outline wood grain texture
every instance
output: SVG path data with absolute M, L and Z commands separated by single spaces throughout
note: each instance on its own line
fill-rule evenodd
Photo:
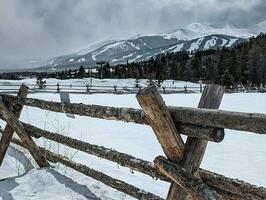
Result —
M 180 135 L 178 132 L 169 112 L 164 101 L 154 85 L 144 89 L 138 92 L 136 96 L 141 107 L 145 113 L 146 117 L 156 136 L 159 142 L 160 143 L 165 154 L 170 160 L 176 161 L 180 160 L 183 156 L 184 148 L 184 143 Z
M 12 138 L 14 133 L 14 129 L 8 124 L 6 124 L 3 134 L 0 141 L 0 167 L 6 154 L 7 150 Z M 14 104 L 11 106 L 11 110 L 18 119 L 19 119 L 20 116 L 23 108 L 23 104 Z M 22 84 L 20 88 L 17 96 L 23 98 L 24 98 L 27 96 L 29 88 L 26 85 Z
M 203 124 L 207 127 L 212 127 L 223 128 L 242 131 L 252 132 L 262 134 L 266 134 L 266 114 L 254 113 L 235 112 L 229 111 L 211 109 L 199 108 L 183 107 L 177 106 L 168 106 L 168 109 L 171 114 L 173 120 L 177 127 L 181 125 L 187 126 L 192 124 L 200 126 Z M 109 120 L 116 120 L 135 123 L 140 124 L 148 124 L 143 111 L 139 109 L 127 108 L 119 108 L 106 106 L 94 105 L 88 105 L 80 103 L 70 103 L 72 104 L 64 103 L 47 101 L 38 99 L 28 98 L 19 98 L 11 95 L 1 94 L 4 102 L 7 103 L 11 102 L 12 103 L 23 104 L 28 106 L 35 107 L 56 112 L 69 113 L 96 118 L 104 119 Z M 194 137 L 197 137 L 196 133 Z
M 179 133 L 178 133 L 175 125 L 165 103 L 163 99 L 157 90 L 156 86 L 151 86 L 142 90 L 137 93 L 137 99 L 147 118 L 167 158 L 171 160 L 171 161 L 180 162 L 183 157 L 184 149 L 184 144 L 182 139 Z M 172 185 L 175 185 L 175 189 L 184 190 L 176 183 L 172 181 Z
M 159 168 L 160 171 L 172 180 L 177 184 L 183 189 L 189 193 L 193 198 L 193 199 L 206 200 L 211 200 L 215 199 L 217 200 L 221 198 L 219 194 L 208 186 L 199 178 L 197 178 L 191 174 L 186 171 L 186 170 L 176 163 L 171 162 L 162 156 L 157 156 L 154 161 L 155 165 Z
M 35 143 L 32 139 L 26 132 L 23 125 L 22 124 L 16 117 L 14 113 L 13 113 L 7 108 L 5 104 L 2 100 L 2 98 L 0 98 L 0 113 L 1 113 L 3 117 L 12 128 L 17 134 L 21 140 L 25 145 L 30 152 L 37 164 L 41 167 L 45 167 L 49 166 L 49 164 L 46 160 L 45 155 L 44 157 Z
M 190 173 L 195 174 L 199 167 L 203 158 L 207 145 L 208 141 L 206 140 L 200 140 L 196 138 L 190 137 L 188 137 L 186 142 L 185 149 L 185 155 L 182 161 L 182 164 L 185 169 Z M 223 87 L 218 85 L 213 84 L 211 85 L 207 85 L 204 90 L 201 97 L 198 107 L 201 108 L 218 109 L 220 105 L 224 93 L 224 89 Z
M 184 157 L 183 158 L 181 164 L 187 172 L 193 175 L 197 175 L 196 173 L 198 170 L 202 161 L 205 151 L 206 150 L 208 141 L 204 140 L 200 140 L 196 138 L 190 137 L 188 137 L 186 142 L 185 149 Z M 216 84 L 206 85 L 203 92 L 199 103 L 198 108 L 218 109 L 220 105 L 224 92 L 224 88 Z M 183 200 L 192 199 L 188 192 L 178 190 L 176 186 L 172 184 L 171 189 L 168 194 L 168 199 L 174 200 L 175 199 Z

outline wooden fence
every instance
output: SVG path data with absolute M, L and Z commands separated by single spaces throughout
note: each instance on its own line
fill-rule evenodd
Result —
M 58 84 L 45 84 L 42 86 L 35 84 L 26 84 L 29 88 L 28 93 L 55 93 L 66 92 L 76 94 L 90 94 L 101 93 L 122 94 L 135 94 L 144 88 L 142 86 L 134 87 L 130 86 L 108 85 L 100 85 L 78 84 L 62 84 L 56 83 Z M 183 85 L 185 86 L 163 86 L 157 88 L 158 92 L 162 94 L 185 93 L 202 93 L 204 85 L 200 84 L 199 85 L 191 86 Z M 266 91 L 265 87 L 238 86 L 233 88 L 224 90 L 227 93 L 252 93 L 256 92 L 265 93 Z M 5 93 L 14 94 L 18 93 L 21 84 L 14 83 L 6 84 L 0 83 L 0 93 L 7 94 Z
M 115 86 L 107 85 L 103 85 L 69 84 L 62 84 L 56 83 L 58 84 L 46 84 L 42 86 L 41 87 L 36 84 L 26 84 L 29 88 L 29 93 L 53 93 L 66 92 L 80 94 L 88 94 L 101 93 L 124 94 L 134 94 L 141 90 L 142 88 L 141 86 L 135 87 L 124 86 L 120 86 L 114 85 Z M 169 87 L 163 86 L 157 89 L 161 93 L 167 94 L 172 93 L 201 93 L 203 89 L 203 88 L 202 84 L 198 86 L 167 86 Z M 21 84 L 12 84 L 6 85 L 0 84 L 0 93 L 17 93 L 19 90 Z
M 228 199 L 233 200 L 248 199 L 259 200 L 266 199 L 266 189 L 262 187 L 258 187 L 254 185 L 201 169 L 200 166 L 208 141 L 217 142 L 221 142 L 225 135 L 224 128 L 261 134 L 266 134 L 266 114 L 261 114 L 234 112 L 218 110 L 225 89 L 217 85 L 207 85 L 204 90 L 199 104 L 199 108 L 177 107 L 167 107 L 164 102 L 156 87 L 152 86 L 139 91 L 137 94 L 137 98 L 142 109 L 108 107 L 104 106 L 73 103 L 62 103 L 30 98 L 26 97 L 29 88 L 22 84 L 18 96 L 3 94 L 0 100 L 0 109 L 1 119 L 7 121 L 7 123 L 0 141 L 0 162 L 1 164 L 10 142 L 12 142 L 28 149 L 40 167 L 49 166 L 48 160 L 54 163 L 58 162 L 68 167 L 72 168 L 109 186 L 138 199 L 158 200 L 163 198 L 143 190 L 120 180 L 115 179 L 103 173 L 84 165 L 74 162 L 63 156 L 52 152 L 44 148 L 37 146 L 32 138 L 45 138 L 72 148 L 119 164 L 123 166 L 161 180 L 171 183 L 167 199 L 172 200 L 199 199 L 205 200 L 218 199 Z M 19 121 L 19 116 L 24 105 L 62 113 L 68 113 L 109 120 L 117 120 L 139 124 L 150 125 L 163 149 L 166 157 L 160 156 L 156 157 L 152 163 L 118 151 L 82 141 L 41 129 L 29 124 Z M 183 134 L 188 136 L 185 143 L 179 134 Z M 12 138 L 14 130 L 21 140 Z

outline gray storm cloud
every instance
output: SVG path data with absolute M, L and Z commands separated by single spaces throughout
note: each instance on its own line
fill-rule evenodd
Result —
M 99 41 L 109 39 L 124 38 L 139 34 L 149 34 L 165 32 L 193 22 L 207 22 L 214 23 L 227 21 L 244 27 L 261 21 L 266 19 L 266 0 L 157 0 L 55 0 L 51 1 L 45 0 L 0 0 L 0 60 L 7 60 L 27 58 L 44 58 L 69 53 L 84 48 L 90 44 Z

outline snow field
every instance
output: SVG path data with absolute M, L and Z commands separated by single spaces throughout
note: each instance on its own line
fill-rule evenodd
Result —
M 162 150 L 152 130 L 149 126 L 135 124 L 116 121 L 111 121 L 80 116 L 75 116 L 75 119 L 67 118 L 64 113 L 56 113 L 35 108 L 25 107 L 21 116 L 21 120 L 39 127 L 85 141 L 94 144 L 100 145 L 133 155 L 140 158 L 151 161 L 158 155 L 163 155 Z M 261 186 L 266 186 L 266 175 L 264 171 L 266 168 L 266 149 L 265 145 L 266 141 L 266 136 L 243 132 L 226 130 L 225 140 L 218 144 L 209 142 L 209 144 L 201 167 L 227 176 L 233 178 L 237 178 Z M 161 196 L 165 198 L 170 184 L 160 181 L 156 181 L 149 177 L 136 172 L 132 174 L 129 169 L 121 167 L 114 163 L 90 155 L 38 138 L 37 143 L 57 153 L 67 156 L 76 161 L 103 172 L 114 177 Z M 266 94 L 246 93 L 239 94 L 225 94 L 222 102 L 221 109 L 233 111 L 253 112 L 266 113 L 265 102 Z M 59 165 L 56 169 L 60 174 L 70 178 L 79 184 L 84 185 L 96 195 L 105 199 L 131 199 L 130 197 L 110 188 L 79 173 Z M 76 95 L 70 95 L 71 102 L 80 102 L 88 104 L 96 104 L 110 106 L 140 108 L 134 95 L 114 95 L 110 94 Z M 162 95 L 167 105 L 176 106 L 187 106 L 196 107 L 200 98 L 200 94 L 173 94 L 169 95 Z M 60 101 L 58 94 L 43 94 L 30 94 L 29 97 L 56 101 Z M 16 171 L 16 167 L 8 165 L 6 168 L 0 168 L 0 175 L 10 167 L 15 169 L 10 176 L 14 175 Z M 44 173 L 35 169 L 32 173 Z M 0 125 L 5 125 L 2 121 Z

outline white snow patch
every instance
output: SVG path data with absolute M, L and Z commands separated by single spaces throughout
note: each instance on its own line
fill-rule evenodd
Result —
M 94 51 L 99 48 L 110 43 L 114 43 L 116 41 L 114 40 L 105 40 L 107 41 L 102 41 L 94 43 L 90 45 L 88 45 L 90 46 L 82 50 L 77 52 L 77 53 L 74 54 L 78 55 L 84 55 L 92 52 L 93 51 Z
M 193 51 L 199 48 L 200 45 L 204 39 L 205 38 L 199 38 L 197 41 L 192 43 L 189 49 L 189 51 Z
M 30 171 L 23 176 L 14 177 L 0 182 L 0 190 L 2 199 L 14 199 L 18 200 L 31 199 L 45 200 L 49 199 L 66 200 L 71 200 L 76 199 L 83 200 L 94 199 L 98 199 L 96 195 L 89 189 L 84 185 L 80 185 L 70 178 L 63 175 L 58 172 L 48 168 L 44 168 L 42 169 L 35 169 Z
M 124 41 L 118 41 L 116 42 L 115 42 L 111 44 L 109 44 L 105 46 L 97 51 L 94 51 L 92 54 L 92 58 L 95 62 L 97 59 L 97 57 L 98 55 L 103 53 L 111 49 L 113 49 L 124 44 L 126 42 Z
M 139 39 L 139 40 L 143 45 L 149 47 L 147 48 L 152 49 L 152 47 L 151 47 L 145 43 L 142 39 Z
M 173 52 L 177 52 L 181 50 L 183 48 L 184 44 L 185 43 L 181 43 L 181 44 L 176 45 L 174 49 L 173 48 Z
M 131 53 L 127 55 L 126 55 L 119 59 L 112 59 L 112 62 L 123 61 L 128 58 L 135 56 L 133 55 L 135 54 Z
M 139 61 L 138 59 L 144 56 L 142 55 L 138 55 L 134 58 L 127 61 L 130 61 L 128 62 Z
M 49 63 L 52 64 L 54 63 L 54 59 L 52 59 L 52 61 L 51 59 Z
M 140 50 L 140 47 L 136 45 L 132 42 L 128 42 L 132 47 L 138 50 Z
M 81 58 L 77 61 L 80 62 L 85 62 L 87 60 L 85 58 Z
M 211 39 L 207 41 L 206 42 L 204 46 L 204 49 L 208 49 L 216 45 L 217 39 L 219 39 L 215 36 L 213 36 L 212 39 Z
M 221 46 L 225 46 L 225 45 L 227 42 L 227 40 L 222 38 L 222 42 Z
M 229 43 L 225 46 L 227 47 L 231 47 L 238 39 L 230 39 Z

